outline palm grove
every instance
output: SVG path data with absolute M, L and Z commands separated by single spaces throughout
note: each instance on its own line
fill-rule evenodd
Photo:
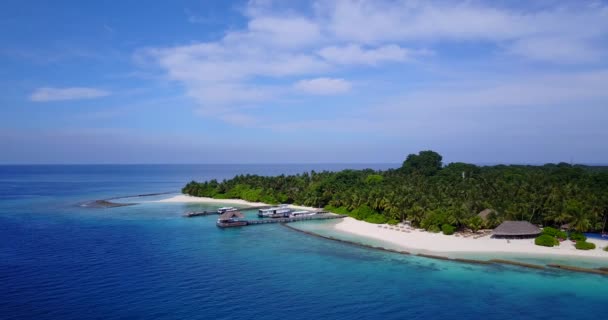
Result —
M 238 175 L 232 179 L 219 182 L 215 180 L 200 183 L 192 181 L 183 188 L 182 192 L 194 196 L 202 196 L 222 199 L 233 198 L 270 203 L 290 203 L 324 208 L 333 212 L 347 214 L 357 219 L 375 223 L 395 223 L 405 220 L 430 231 L 451 233 L 454 229 L 469 228 L 475 231 L 481 228 L 492 228 L 506 220 L 526 220 L 536 224 L 559 227 L 565 224 L 571 229 L 579 232 L 603 230 L 608 211 L 608 170 L 598 167 L 574 166 L 564 163 L 535 166 L 510 165 L 484 166 L 462 163 L 451 163 L 443 167 L 441 154 L 431 151 L 423 151 L 418 154 L 410 154 L 400 168 L 383 171 L 365 170 L 345 170 L 338 172 L 314 172 L 285 176 Z M 484 209 L 491 209 L 484 220 L 477 214 Z

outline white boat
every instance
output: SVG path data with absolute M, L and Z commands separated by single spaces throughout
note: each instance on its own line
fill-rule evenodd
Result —
M 288 205 L 281 205 L 277 207 L 273 207 L 265 209 L 260 209 L 258 213 L 258 217 L 287 217 L 291 214 L 293 210 L 289 208 L 288 209 Z
M 296 217 L 311 216 L 316 214 L 316 212 L 308 211 L 302 210 L 304 211 L 295 211 L 290 214 L 290 217 Z
M 226 212 L 228 212 L 237 211 L 238 209 L 234 207 L 222 207 L 217 210 L 218 214 L 222 214 Z

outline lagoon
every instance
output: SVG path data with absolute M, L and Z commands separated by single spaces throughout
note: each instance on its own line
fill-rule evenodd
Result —
M 205 208 L 204 204 L 151 203 L 108 209 L 89 209 L 78 206 L 81 201 L 113 196 L 177 190 L 191 179 L 227 178 L 239 173 L 278 174 L 323 169 L 323 165 L 306 165 L 261 166 L 207 165 L 194 166 L 0 166 L 0 280 L 4 287 L 0 295 L 0 319 L 88 319 L 92 318 L 219 319 L 301 319 L 320 318 L 327 319 L 480 318 L 491 319 L 522 318 L 531 319 L 592 317 L 605 315 L 605 298 L 608 294 L 608 277 L 555 271 L 533 271 L 504 266 L 477 266 L 369 250 L 311 237 L 274 225 L 225 230 L 216 229 L 214 217 L 187 219 L 180 216 L 187 210 Z M 349 165 L 325 165 L 328 169 L 339 170 Z

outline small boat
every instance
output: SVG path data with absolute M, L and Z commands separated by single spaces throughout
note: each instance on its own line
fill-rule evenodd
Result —
M 233 227 L 245 226 L 249 223 L 245 220 L 241 220 L 245 217 L 244 216 L 241 212 L 237 211 L 229 211 L 220 215 L 218 219 L 216 224 L 217 226 L 222 228 Z
M 277 207 L 273 207 L 265 209 L 260 209 L 258 213 L 258 217 L 270 217 L 274 218 L 287 217 L 294 211 L 292 209 L 288 208 L 288 205 L 284 204 L 286 205 L 281 205 Z
M 296 217 L 311 216 L 316 214 L 316 212 L 309 211 L 303 210 L 301 211 L 295 211 L 290 214 L 290 217 Z
M 217 210 L 218 214 L 222 214 L 226 212 L 237 211 L 238 209 L 234 207 L 222 207 Z

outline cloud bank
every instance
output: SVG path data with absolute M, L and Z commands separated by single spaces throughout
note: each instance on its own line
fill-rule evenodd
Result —
M 351 88 L 351 84 L 347 81 L 343 79 L 325 78 L 314 78 L 316 79 L 301 80 L 294 84 L 295 89 L 299 90 L 299 91 L 316 95 L 325 95 L 340 94 L 348 92 Z

